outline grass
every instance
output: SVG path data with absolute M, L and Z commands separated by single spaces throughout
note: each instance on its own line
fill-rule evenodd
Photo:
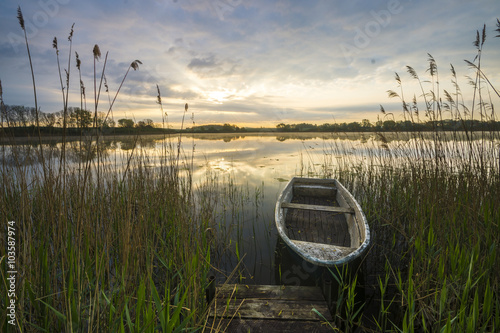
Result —
M 491 96 L 499 94 L 481 70 L 480 60 L 486 34 L 484 29 L 482 34 L 478 32 L 475 44 L 478 52 L 475 63 L 467 62 L 475 74 L 470 80 L 473 90 L 471 103 L 468 107 L 464 104 L 455 69 L 450 67 L 456 93 L 440 92 L 437 65 L 433 57 L 429 55 L 428 79 L 422 81 L 413 68 L 407 67 L 410 77 L 417 81 L 420 88 L 422 103 L 415 99 L 408 103 L 403 97 L 403 79 L 396 73 L 396 80 L 401 89 L 400 94 L 389 90 L 389 96 L 399 98 L 403 106 L 403 116 L 413 122 L 427 121 L 434 124 L 435 130 L 429 133 L 393 133 L 394 141 L 383 134 L 377 134 L 373 149 L 354 157 L 342 146 L 332 146 L 332 155 L 341 156 L 339 164 L 327 163 L 322 169 L 348 186 L 360 203 L 370 222 L 373 238 L 373 245 L 366 261 L 367 289 L 371 289 L 369 303 L 379 309 L 371 317 L 359 322 L 368 331 L 420 332 L 496 332 L 500 327 L 500 262 L 498 243 L 500 236 L 500 159 L 500 132 L 472 132 L 467 126 L 471 120 L 479 118 L 485 121 L 496 120 Z M 447 132 L 440 130 L 440 123 L 444 121 L 445 113 L 465 124 L 461 131 Z M 382 107 L 383 118 L 389 116 Z M 446 96 L 446 100 L 441 100 L 440 95 Z
M 174 143 L 166 136 L 154 168 L 150 168 L 152 158 L 138 148 L 139 136 L 131 143 L 123 165 L 105 157 L 106 144 L 96 131 L 79 144 L 67 144 L 65 136 L 61 144 L 47 145 L 25 143 L 11 150 L 2 145 L 0 217 L 3 221 L 16 221 L 16 264 L 18 268 L 16 291 L 16 327 L 7 324 L 8 282 L 4 238 L 0 242 L 0 304 L 0 331 L 45 332 L 59 331 L 176 332 L 201 329 L 206 321 L 205 290 L 210 272 L 228 261 L 238 267 L 247 253 L 260 245 L 244 243 L 244 233 L 257 234 L 255 220 L 259 219 L 264 187 L 251 190 L 235 184 L 231 178 L 219 182 L 216 176 L 208 174 L 206 182 L 194 190 L 191 175 L 193 160 L 182 156 L 179 142 Z M 481 52 L 486 39 L 484 30 L 476 38 L 477 57 L 467 65 L 473 70 L 471 104 L 466 108 L 453 65 L 451 71 L 454 92 L 440 91 L 437 61 L 429 55 L 428 78 L 421 79 L 412 67 L 407 68 L 411 78 L 417 82 L 419 97 L 407 103 L 401 77 L 396 74 L 399 92 L 389 91 L 389 95 L 401 101 L 404 119 L 416 124 L 427 121 L 433 132 L 377 133 L 374 147 L 354 157 L 345 145 L 331 147 L 322 166 L 301 167 L 300 172 L 338 178 L 354 193 L 369 219 L 373 238 L 373 245 L 364 264 L 365 280 L 332 273 L 340 286 L 336 295 L 336 323 L 349 332 L 361 325 L 366 331 L 421 332 L 494 332 L 500 328 L 500 289 L 498 243 L 500 236 L 500 194 L 499 132 L 471 131 L 471 120 L 495 121 L 492 97 L 499 94 L 481 68 Z M 98 46 L 94 51 L 94 109 L 97 113 L 105 74 L 105 59 L 99 76 L 97 68 L 100 52 Z M 440 131 L 447 115 L 462 122 L 464 128 L 455 132 Z M 108 117 L 131 68 L 137 71 L 140 61 L 136 60 L 131 63 L 107 109 Z M 65 80 L 60 76 L 64 110 L 68 109 L 69 71 Z M 360 283 L 369 291 L 365 302 L 360 302 L 357 293 Z M 78 168 L 68 168 L 70 156 L 78 156 Z M 169 124 L 157 87 L 163 123 Z M 240 270 L 236 273 L 241 283 L 252 276 Z M 86 105 L 86 94 L 82 81 L 80 105 Z M 26 164 L 23 157 L 28 151 L 34 160 Z M 80 74 L 81 59 L 78 55 L 76 63 Z M 382 108 L 383 119 L 392 117 Z M 0 85 L 0 107 L 4 108 Z M 17 14 L 23 29 L 21 10 Z M 57 59 L 60 52 L 55 41 Z M 33 83 L 36 100 L 35 77 Z
M 1 221 L 16 221 L 16 265 L 18 269 L 16 291 L 16 326 L 7 323 L 8 288 L 5 238 L 0 241 L 1 293 L 0 331 L 5 332 L 85 332 L 97 331 L 110 332 L 174 332 L 201 327 L 204 320 L 206 276 L 209 270 L 211 240 L 204 231 L 211 227 L 212 221 L 205 212 L 211 210 L 207 204 L 204 210 L 195 209 L 191 184 L 180 172 L 179 161 L 183 158 L 168 139 L 161 150 L 159 161 L 155 168 L 146 167 L 150 161 L 136 146 L 139 137 L 134 142 L 123 164 L 105 158 L 105 145 L 97 131 L 82 139 L 80 144 L 68 145 L 64 133 L 62 143 L 53 145 L 23 144 L 11 150 L 2 145 L 0 217 Z M 94 50 L 94 106 L 97 113 L 105 70 L 106 59 L 101 70 L 99 83 L 96 66 L 101 54 L 97 44 Z M 60 74 L 64 111 L 66 116 L 71 59 L 70 53 L 65 78 Z M 107 108 L 109 114 L 131 68 L 137 71 L 140 61 L 136 60 L 131 63 L 114 97 Z M 25 152 L 34 157 L 33 164 L 23 162 Z M 69 166 L 72 155 L 79 156 L 75 168 Z M 81 103 L 86 103 L 86 94 L 81 81 Z M 18 9 L 18 18 L 23 29 L 22 11 Z M 59 48 L 54 40 L 59 69 Z M 77 67 L 80 71 L 81 58 L 77 55 Z M 69 40 L 71 48 L 73 33 L 72 27 Z M 0 96 L 2 108 L 4 112 L 3 96 Z M 36 87 L 33 74 L 33 85 L 36 93 Z

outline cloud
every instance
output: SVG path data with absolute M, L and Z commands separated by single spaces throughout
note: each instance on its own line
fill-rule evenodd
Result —
M 400 73 L 406 88 L 411 79 L 405 76 L 405 65 L 412 65 L 422 76 L 426 75 L 427 53 L 432 54 L 438 63 L 443 88 L 450 80 L 448 73 L 449 63 L 453 63 L 461 79 L 468 71 L 462 59 L 473 59 L 476 51 L 472 45 L 476 30 L 486 23 L 488 38 L 482 62 L 489 74 L 500 72 L 498 40 L 492 37 L 500 4 L 497 0 L 484 0 L 476 2 L 447 0 L 438 6 L 432 1 L 387 0 L 358 2 L 281 0 L 277 1 L 227 1 L 222 14 L 215 6 L 218 0 L 195 1 L 191 0 L 116 0 L 103 3 L 96 0 L 63 2 L 49 13 L 38 2 L 34 6 L 23 0 L 21 4 L 27 21 L 44 12 L 49 19 L 36 25 L 37 32 L 29 36 L 40 100 L 45 110 L 61 109 L 60 86 L 56 58 L 51 43 L 53 37 L 58 36 L 62 71 L 66 70 L 69 51 L 67 36 L 72 23 L 76 22 L 72 52 L 70 95 L 74 97 L 70 102 L 79 104 L 79 80 L 74 64 L 74 51 L 78 52 L 82 60 L 82 75 L 88 91 L 87 100 L 93 100 L 93 68 L 92 47 L 97 43 L 103 52 L 110 51 L 105 74 L 113 97 L 130 63 L 137 58 L 143 62 L 138 71 L 130 71 L 118 97 L 115 112 L 145 114 L 150 110 L 151 118 L 158 117 L 156 84 L 160 87 L 166 108 L 175 110 L 187 102 L 198 110 L 198 122 L 230 122 L 261 123 L 279 121 L 295 122 L 302 121 L 319 122 L 360 117 L 374 119 L 378 114 L 378 105 L 388 102 L 386 90 L 395 89 L 394 72 Z M 32 100 L 30 72 L 23 40 L 19 39 L 15 45 L 8 38 L 9 31 L 22 36 L 16 18 L 16 4 L 3 1 L 0 5 L 0 30 L 8 33 L 0 35 L 0 73 L 6 102 L 13 104 L 30 104 Z M 500 82 L 494 77 L 490 77 L 498 88 Z M 391 4 L 399 4 L 396 10 L 390 11 Z M 104 61 L 97 63 L 99 73 Z
M 205 56 L 197 57 L 192 58 L 187 67 L 187 68 L 195 73 L 202 78 L 209 78 L 233 75 L 236 71 L 237 67 L 237 62 L 229 59 L 221 60 L 217 59 L 214 54 L 210 54 Z

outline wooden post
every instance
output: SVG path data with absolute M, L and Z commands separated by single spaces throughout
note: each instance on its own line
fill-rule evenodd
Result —
M 206 293 L 206 300 L 208 304 L 211 303 L 211 302 L 215 296 L 215 276 L 211 275 L 208 279 L 208 285 L 205 291 Z

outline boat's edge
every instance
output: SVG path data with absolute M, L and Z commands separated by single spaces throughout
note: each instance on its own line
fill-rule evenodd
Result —
M 365 238 L 362 244 L 354 251 L 338 260 L 323 260 L 309 257 L 304 254 L 292 241 L 286 234 L 284 223 L 284 209 L 280 207 L 282 202 L 290 202 L 285 197 L 288 193 L 292 193 L 289 190 L 297 180 L 314 181 L 321 181 L 321 179 L 315 178 L 293 177 L 282 190 L 278 198 L 275 209 L 275 223 L 280 237 L 292 250 L 305 260 L 316 265 L 328 267 L 345 264 L 361 256 L 368 247 L 370 240 L 370 231 L 366 217 L 359 204 L 352 195 L 337 179 L 333 179 L 338 191 L 340 191 L 351 200 L 354 205 L 355 214 L 360 216 L 364 226 L 365 232 Z

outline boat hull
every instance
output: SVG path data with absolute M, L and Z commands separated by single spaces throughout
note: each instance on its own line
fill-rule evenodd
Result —
M 294 177 L 285 187 L 277 201 L 275 213 L 275 220 L 278 232 L 281 238 L 287 246 L 305 260 L 316 265 L 329 267 L 347 263 L 361 256 L 368 246 L 370 239 L 370 233 L 366 218 L 359 205 L 354 198 L 341 183 L 334 179 L 323 179 Z

